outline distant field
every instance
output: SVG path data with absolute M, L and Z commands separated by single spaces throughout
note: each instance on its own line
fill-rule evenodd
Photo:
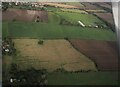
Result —
M 47 7 L 48 10 L 52 9 L 50 10 L 54 11 L 53 13 L 55 17 L 57 15 L 58 16 L 57 19 L 58 17 L 61 21 L 61 17 L 71 22 L 79 23 L 78 22 L 78 21 L 82 21 L 86 26 L 93 25 L 95 24 L 95 22 L 99 24 L 101 24 L 105 25 L 105 23 L 101 21 L 101 20 L 94 16 L 90 14 L 89 14 L 86 12 L 82 10 L 74 9 L 75 10 L 71 9 L 61 9 L 62 11 L 57 12 L 55 11 L 60 10 L 59 8 L 51 7 Z M 8 10 L 2 13 L 3 21 L 13 21 L 11 22 L 15 21 L 19 21 L 30 22 L 35 22 L 35 18 L 38 16 L 39 16 L 41 21 L 46 22 L 48 21 L 48 15 L 52 13 L 53 12 L 41 11 L 28 10 L 14 9 L 8 9 Z M 53 23 L 57 21 L 55 19 L 55 21 Z M 66 12 L 61 12 L 64 11 Z M 22 15 L 23 14 L 25 15 Z M 50 19 L 50 16 L 49 17 Z
M 61 11 L 67 12 L 80 13 L 87 14 L 87 12 L 83 10 L 73 9 L 61 9 Z
M 98 3 L 94 3 L 96 4 L 102 7 L 103 7 L 107 8 L 112 9 L 112 3 L 108 3 L 110 4 L 104 2 L 100 2 Z
M 86 10 L 87 12 L 96 13 L 106 13 L 106 11 L 104 10 Z
M 82 3 L 76 2 L 65 2 L 64 4 L 75 6 L 81 8 L 85 7 L 83 6 L 85 5 L 80 4 Z
M 95 15 L 96 15 L 105 21 L 111 24 L 112 25 L 114 25 L 114 19 L 112 13 L 95 13 Z
M 116 72 L 89 72 L 87 73 L 53 73 L 48 75 L 48 85 L 118 85 L 118 73 Z
M 55 12 L 56 11 L 60 11 L 61 8 L 57 8 L 49 6 L 47 6 L 46 9 L 47 11 L 51 11 Z
M 103 22 L 94 16 L 90 14 L 83 14 L 77 13 L 63 12 L 55 12 L 63 18 L 72 22 L 78 23 L 78 21 L 82 21 L 84 25 L 85 23 L 86 26 L 93 25 L 94 25 L 95 22 L 97 22 L 97 23 L 105 25 L 104 22 Z M 75 11 L 75 10 L 74 9 L 74 11 Z
M 54 7 L 65 8 L 74 8 L 72 9 L 76 8 L 80 8 L 79 7 L 72 5 L 65 4 L 54 2 L 55 3 L 47 2 L 43 4 L 45 5 Z
M 103 9 L 97 6 L 92 4 L 93 3 L 86 2 L 82 2 L 82 3 L 84 6 L 84 10 L 101 10 Z
M 53 71 L 59 68 L 63 68 L 68 71 L 72 71 L 87 70 L 91 70 L 95 71 L 97 70 L 96 67 L 92 61 L 90 60 L 85 56 L 72 47 L 72 46 L 68 41 L 64 40 L 45 40 L 43 45 L 39 45 L 38 42 L 40 40 L 34 39 L 14 39 L 15 45 L 16 50 L 17 48 L 17 56 L 13 57 L 13 62 L 17 64 L 20 68 L 24 70 L 24 69 L 28 68 L 33 67 L 37 69 L 45 68 L 46 69 L 49 71 Z

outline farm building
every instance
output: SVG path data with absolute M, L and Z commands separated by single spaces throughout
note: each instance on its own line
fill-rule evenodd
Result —
M 85 25 L 80 21 L 77 22 L 83 27 L 85 27 Z

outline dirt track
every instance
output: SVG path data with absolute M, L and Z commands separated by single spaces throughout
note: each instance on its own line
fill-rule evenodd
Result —
M 34 22 L 37 16 L 38 17 L 39 15 L 39 19 L 44 22 L 47 22 L 48 20 L 48 15 L 46 11 L 38 11 L 28 10 L 14 9 L 8 9 L 7 11 L 3 12 L 2 11 L 2 15 L 3 21 L 22 21 L 29 22 L 33 21 Z
M 70 41 L 74 47 L 80 51 L 82 53 L 94 61 L 97 65 L 99 70 L 115 70 L 119 69 L 116 67 L 118 67 L 117 63 L 118 65 L 118 60 L 117 47 L 116 42 L 105 41 L 101 41 L 87 40 L 70 40 Z

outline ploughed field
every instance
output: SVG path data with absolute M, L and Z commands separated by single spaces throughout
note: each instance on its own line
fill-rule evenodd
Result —
M 118 70 L 118 54 L 117 50 L 118 50 L 117 44 L 116 42 L 108 41 L 101 41 L 89 40 L 85 40 L 71 39 L 70 42 L 75 48 L 85 55 L 91 59 L 96 63 L 98 70 L 113 70 L 111 71 L 116 70 Z
M 84 10 L 104 10 L 99 7 L 92 4 L 94 3 L 92 3 L 86 2 L 82 2 L 82 3 L 84 6 Z
M 96 15 L 104 20 L 109 23 L 113 25 L 114 25 L 114 21 L 113 16 L 111 13 L 95 13 Z
M 2 11 L 2 15 L 3 21 L 20 21 L 31 22 L 35 21 L 35 19 L 39 16 L 40 21 L 47 22 L 48 20 L 48 15 L 46 11 L 40 11 L 28 10 L 14 9 L 8 9 L 7 11 L 3 12 Z
M 100 3 L 94 3 L 101 7 L 106 8 L 112 9 L 112 3 L 99 2 Z
M 86 27 L 84 28 L 80 26 L 72 25 L 69 24 L 65 25 L 60 24 L 61 19 L 65 19 L 68 22 L 75 24 L 79 21 L 83 22 L 86 26 L 93 25 L 95 24 L 93 23 L 98 23 L 104 25 L 105 25 L 105 23 L 99 19 L 92 15 L 85 13 L 85 14 L 72 11 L 73 10 L 68 10 L 64 12 L 60 12 L 60 7 L 59 10 L 54 12 L 41 11 L 25 10 L 9 9 L 5 12 L 3 12 L 3 32 L 2 30 L 3 38 L 7 36 L 8 36 L 12 37 L 14 44 L 15 42 L 15 47 L 17 51 L 15 56 L 4 56 L 3 60 L 3 64 L 5 64 L 5 69 L 8 73 L 9 71 L 11 62 L 17 64 L 20 69 L 25 70 L 32 67 L 39 69 L 45 68 L 46 69 L 50 72 L 55 71 L 58 69 L 63 69 L 67 71 L 85 71 L 112 70 L 116 70 L 117 68 L 117 48 L 115 42 L 110 42 L 112 41 L 116 41 L 116 34 L 109 29 L 107 27 L 102 29 L 100 28 L 90 28 Z M 60 73 L 54 75 L 50 74 L 48 78 L 49 80 L 49 84 L 55 84 L 55 80 L 57 85 L 60 84 L 71 84 L 73 81 L 73 84 L 79 84 L 77 83 L 84 84 L 117 84 L 117 76 L 116 72 L 108 72 L 106 75 L 106 72 L 90 72 L 82 74 L 82 72 L 78 73 L 68 74 L 66 74 L 62 72 L 59 76 L 58 74 Z M 38 44 L 39 39 L 43 39 L 44 41 L 43 45 Z M 38 17 L 39 15 L 40 22 L 35 22 L 36 17 Z M 60 81 L 56 81 L 55 77 L 60 78 Z M 91 9 L 93 8 L 95 9 L 99 9 L 92 5 Z M 64 40 L 65 39 L 70 39 L 70 41 Z M 57 9 L 53 7 L 52 7 L 51 9 Z M 66 79 L 67 82 L 63 81 Z M 89 83 L 85 83 L 85 81 L 87 82 Z M 91 6 L 91 4 L 88 5 Z M 91 78 L 88 77 L 91 76 Z M 85 39 L 83 40 L 80 39 Z M 80 76 L 79 78 L 77 77 Z M 80 77 L 83 76 L 82 78 Z

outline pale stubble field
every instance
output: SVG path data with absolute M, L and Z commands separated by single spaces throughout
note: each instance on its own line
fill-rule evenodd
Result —
M 15 47 L 17 50 L 16 60 L 14 57 L 14 62 L 18 64 L 18 65 L 21 69 L 25 69 L 28 68 L 33 67 L 37 69 L 45 68 L 46 69 L 49 71 L 53 71 L 59 68 L 63 68 L 68 71 L 74 71 L 87 70 L 91 70 L 95 71 L 97 70 L 95 65 L 93 61 L 92 61 L 81 53 L 79 52 L 75 49 L 72 46 L 68 41 L 64 40 L 44 40 L 44 41 L 43 45 L 38 44 L 39 39 L 16 39 L 12 40 L 15 42 Z

